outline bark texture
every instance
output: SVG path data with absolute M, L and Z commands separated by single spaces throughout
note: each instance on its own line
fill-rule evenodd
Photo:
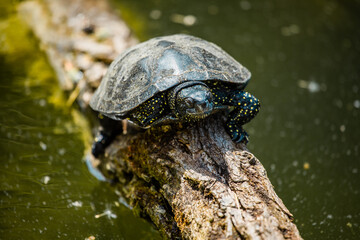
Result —
M 100 161 L 92 159 L 97 168 L 112 182 L 117 191 L 137 214 L 152 221 L 165 238 L 173 239 L 301 239 L 291 214 L 275 192 L 260 161 L 242 145 L 233 143 L 223 128 L 224 116 L 218 114 L 192 125 L 183 125 L 163 126 L 140 132 L 129 130 L 129 134 L 120 136 L 107 149 L 105 155 Z M 28 1 L 20 4 L 19 13 L 29 24 L 38 38 L 57 74 L 63 89 L 69 91 L 69 105 L 77 99 L 79 105 L 86 109 L 93 90 L 99 83 L 109 63 L 123 50 L 136 42 L 130 31 L 118 16 L 111 12 L 106 1 L 86 0 L 44 0 L 42 1 Z
M 145 132 L 127 136 L 121 136 L 108 148 L 100 167 L 108 177 L 117 179 L 126 186 L 127 191 L 123 192 L 125 198 L 131 200 L 131 205 L 140 207 L 141 214 L 150 217 L 153 222 L 169 228 L 163 230 L 163 234 L 171 238 L 175 238 L 179 232 L 183 238 L 190 239 L 301 239 L 298 231 L 292 220 L 292 215 L 275 192 L 260 161 L 242 145 L 233 143 L 225 131 L 223 126 L 224 120 L 222 115 L 216 115 L 194 125 L 180 126 L 167 126 L 150 129 Z

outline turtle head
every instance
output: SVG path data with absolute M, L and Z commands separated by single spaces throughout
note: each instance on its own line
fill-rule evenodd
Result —
M 176 117 L 182 120 L 189 121 L 195 121 L 206 117 L 212 113 L 213 107 L 213 97 L 209 87 L 205 84 L 201 82 L 195 81 L 189 81 L 191 82 L 186 82 L 179 85 L 173 89 L 171 96 L 170 106 L 174 113 Z

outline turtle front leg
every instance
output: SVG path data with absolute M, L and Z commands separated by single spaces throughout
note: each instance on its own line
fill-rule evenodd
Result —
M 94 142 L 92 146 L 92 152 L 93 156 L 97 158 L 105 152 L 105 148 L 110 145 L 110 143 L 114 140 L 116 136 L 122 132 L 122 125 L 120 121 L 117 121 L 107 117 L 101 114 L 98 115 L 99 119 L 101 127 L 100 126 L 100 131 L 98 132 Z
M 251 119 L 255 117 L 259 111 L 260 107 L 260 101 L 255 97 L 248 92 L 240 91 L 233 91 L 228 96 L 228 102 L 226 105 L 234 106 L 234 110 L 229 113 L 228 119 L 226 123 L 226 129 L 228 133 L 231 137 L 234 142 L 243 142 L 246 144 L 248 141 L 248 135 L 241 125 L 248 123 Z

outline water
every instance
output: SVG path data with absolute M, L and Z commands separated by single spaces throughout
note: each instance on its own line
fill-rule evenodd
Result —
M 226 1 L 208 0 L 158 0 L 154 1 L 114 0 L 114 6 L 120 10 L 138 37 L 143 40 L 156 36 L 182 32 L 198 36 L 218 44 L 251 70 L 253 76 L 247 90 L 262 100 L 262 111 L 253 121 L 245 126 L 250 135 L 249 148 L 263 163 L 278 194 L 292 213 L 302 236 L 306 239 L 357 239 L 360 234 L 360 158 L 360 85 L 359 76 L 360 28 L 360 1 L 343 0 L 287 1 L 283 0 L 263 1 L 230 0 Z M 55 238 L 78 239 L 94 236 L 98 239 L 150 239 L 160 237 L 149 224 L 133 216 L 130 210 L 118 203 L 118 199 L 107 183 L 99 182 L 90 175 L 81 159 L 88 140 L 88 127 L 76 109 L 65 107 L 66 99 L 57 85 L 54 75 L 40 50 L 36 41 L 21 22 L 15 18 L 13 1 L 2 1 L 0 9 L 0 108 L 0 142 L 2 169 L 0 173 L 0 239 L 51 239 Z M 103 213 L 111 213 L 98 219 L 94 216 Z
M 113 2 L 142 41 L 152 37 L 182 32 L 198 36 L 218 44 L 251 70 L 253 76 L 247 89 L 262 101 L 262 108 L 258 116 L 244 128 L 250 133 L 249 148 L 263 163 L 278 194 L 293 214 L 301 235 L 306 239 L 357 239 L 360 234 L 360 106 L 360 27 L 360 1 L 317 0 L 313 1 L 287 1 L 283 0 L 265 1 L 233 0 L 224 1 L 208 0 L 191 1 L 187 0 L 171 0 L 143 1 L 123 0 Z
M 150 224 L 139 218 L 134 216 L 131 210 L 120 204 L 118 198 L 108 183 L 100 182 L 89 174 L 86 164 L 82 161 L 85 149 L 90 139 L 90 133 L 87 121 L 77 110 L 66 106 L 66 97 L 59 87 L 53 72 L 44 55 L 38 47 L 39 44 L 26 27 L 15 15 L 15 6 L 8 2 L 1 15 L 0 26 L 0 145 L 1 154 L 0 159 L 2 165 L 0 172 L 0 239 L 83 239 L 93 236 L 97 239 L 160 239 L 159 235 Z

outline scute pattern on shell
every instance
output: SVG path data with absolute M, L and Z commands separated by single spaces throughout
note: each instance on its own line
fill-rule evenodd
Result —
M 168 36 L 155 38 L 139 44 L 127 50 L 113 61 L 108 70 L 99 87 L 94 94 L 91 100 L 90 105 L 94 110 L 113 118 L 124 115 L 159 92 L 164 91 L 184 81 L 203 80 L 219 80 L 238 84 L 240 88 L 244 88 L 251 76 L 250 72 L 228 54 L 216 45 L 196 37 L 182 34 Z

